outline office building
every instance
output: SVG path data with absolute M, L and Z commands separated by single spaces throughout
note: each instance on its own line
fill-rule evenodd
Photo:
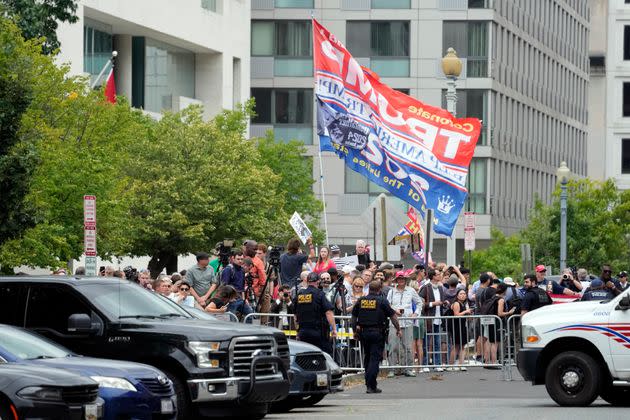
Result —
M 115 73 L 117 93 L 127 96 L 134 107 L 141 108 L 156 117 L 164 110 L 178 111 L 191 104 L 202 104 L 208 117 L 245 101 L 249 96 L 250 2 L 245 0 L 79 0 L 77 14 L 79 19 L 77 23 L 60 25 L 58 35 L 61 45 L 60 62 L 70 62 L 71 74 L 87 74 L 94 80 L 110 57 L 113 50 L 118 52 Z
M 271 128 L 279 139 L 297 138 L 304 141 L 314 162 L 315 192 L 320 193 L 317 137 L 314 130 L 312 55 L 310 18 L 312 14 L 343 42 L 358 61 L 378 73 L 384 82 L 426 103 L 445 107 L 446 80 L 441 71 L 441 59 L 449 47 L 454 47 L 464 64 L 458 83 L 457 116 L 477 117 L 483 121 L 483 130 L 470 169 L 468 181 L 470 199 L 465 207 L 476 213 L 477 247 L 489 242 L 491 227 L 495 227 L 510 235 L 527 225 L 528 212 L 537 196 L 549 203 L 556 184 L 555 170 L 563 159 L 575 173 L 585 176 L 587 171 L 587 121 L 589 12 L 587 0 L 546 0 L 534 1 L 482 0 L 251 0 L 251 91 L 258 104 L 258 116 L 252 121 L 251 135 L 262 135 Z M 371 219 L 360 216 L 382 190 L 350 170 L 332 153 L 324 153 L 323 161 L 330 242 L 351 248 L 357 238 L 374 241 Z M 434 258 L 445 260 L 445 238 L 437 237 L 434 243 Z M 458 261 L 463 255 L 463 221 L 461 217 L 456 229 Z

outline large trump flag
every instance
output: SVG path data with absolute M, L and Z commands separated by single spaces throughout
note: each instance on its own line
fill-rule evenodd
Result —
M 359 65 L 338 39 L 315 20 L 313 20 L 315 87 L 318 110 L 317 126 L 321 149 L 335 152 L 351 168 L 417 209 L 430 208 L 435 210 L 434 231 L 450 236 L 467 196 L 466 181 L 468 170 L 481 129 L 481 121 L 473 118 L 456 119 L 445 110 L 425 104 L 382 83 L 377 75 Z

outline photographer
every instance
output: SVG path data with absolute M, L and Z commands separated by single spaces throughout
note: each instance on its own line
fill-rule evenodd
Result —
M 561 286 L 569 289 L 576 293 L 580 293 L 582 291 L 583 287 L 580 281 L 573 276 L 573 272 L 569 267 L 563 270 L 560 283 Z
M 228 311 L 235 314 L 240 313 L 245 316 L 253 312 L 253 310 L 249 304 L 245 301 L 245 273 L 242 266 L 243 264 L 243 253 L 238 250 L 231 250 L 230 263 L 225 267 L 221 273 L 221 281 L 222 285 L 227 285 L 233 287 L 237 294 L 237 298 L 228 306 Z
M 249 271 L 252 278 L 252 285 L 254 294 L 258 303 L 256 310 L 262 313 L 268 313 L 270 308 L 271 294 L 271 286 L 267 284 L 267 278 L 265 268 L 265 264 L 261 259 L 256 256 L 257 242 L 253 240 L 246 240 L 243 245 L 243 254 L 252 259 L 252 265 Z M 266 319 L 264 318 L 260 321 L 264 323 Z
M 284 285 L 280 287 L 278 299 L 274 300 L 271 305 L 270 313 L 281 314 L 294 314 L 294 306 L 291 297 L 291 291 L 290 286 Z M 295 325 L 292 317 L 283 316 L 277 318 L 276 328 L 285 330 L 290 329 L 294 329 Z
M 315 250 L 310 237 L 307 241 L 307 244 L 309 248 L 309 254 L 306 255 L 301 252 L 300 245 L 300 240 L 297 238 L 291 238 L 287 244 L 287 252 L 280 257 L 280 279 L 282 285 L 289 285 L 292 289 L 299 282 L 300 274 L 302 271 L 302 266 L 315 256 Z

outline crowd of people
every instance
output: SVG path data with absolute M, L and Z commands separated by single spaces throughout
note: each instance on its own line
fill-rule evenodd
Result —
M 303 340 L 310 341 L 328 351 L 333 351 L 327 344 L 330 336 L 338 332 L 332 315 L 351 315 L 358 302 L 370 293 L 371 284 L 378 281 L 380 293 L 394 311 L 399 322 L 399 329 L 386 331 L 387 345 L 383 355 L 389 365 L 401 368 L 388 370 L 388 375 L 416 376 L 415 366 L 423 366 L 419 371 L 467 370 L 467 365 L 481 363 L 490 368 L 497 364 L 498 343 L 507 319 L 513 314 L 523 314 L 552 303 L 552 296 L 564 296 L 570 299 L 593 300 L 611 299 L 630 287 L 627 271 L 614 276 L 610 266 L 605 265 L 598 277 L 591 275 L 585 269 L 563 270 L 559 281 L 546 278 L 547 268 L 543 265 L 536 266 L 534 274 L 527 274 L 517 281 L 510 277 L 499 278 L 494 272 L 483 272 L 472 281 L 470 270 L 461 266 L 450 266 L 444 263 L 417 264 L 408 269 L 385 262 L 378 264 L 370 259 L 369 251 L 364 241 L 356 241 L 356 255 L 342 258 L 339 246 L 334 245 L 320 247 L 317 253 L 311 241 L 307 241 L 305 250 L 297 237 L 289 241 L 275 271 L 270 265 L 267 246 L 249 240 L 222 258 L 219 247 L 210 254 L 202 252 L 196 254 L 196 264 L 178 273 L 162 274 L 152 280 L 148 270 L 116 270 L 112 267 L 102 267 L 101 275 L 129 279 L 184 306 L 193 307 L 214 314 L 230 313 L 241 320 L 251 313 L 278 314 L 264 318 L 263 322 L 285 330 L 306 329 L 305 325 L 315 322 L 317 326 L 313 331 L 323 330 L 320 338 L 309 339 L 303 332 Z M 483 323 L 472 315 L 492 316 L 505 322 Z M 317 320 L 297 310 L 298 306 L 315 310 Z M 313 298 L 322 300 L 310 307 Z M 83 274 L 80 267 L 75 274 Z

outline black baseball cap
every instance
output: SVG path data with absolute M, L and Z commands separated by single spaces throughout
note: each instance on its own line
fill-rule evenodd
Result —
M 320 280 L 319 274 L 314 272 L 310 272 L 307 277 L 307 282 L 316 282 Z

